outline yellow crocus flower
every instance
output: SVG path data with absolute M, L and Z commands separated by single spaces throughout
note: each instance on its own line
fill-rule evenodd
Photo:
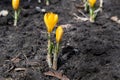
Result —
M 56 28 L 56 41 L 58 44 L 61 40 L 63 35 L 63 31 L 64 32 L 62 27 L 61 26 L 58 26 L 57 30 Z
M 19 7 L 20 0 L 12 0 L 12 6 L 14 10 L 17 10 Z
M 94 7 L 94 6 L 96 2 L 96 0 L 88 0 L 90 7 Z
M 48 33 L 50 33 L 54 30 L 53 29 L 58 21 L 58 15 L 52 12 L 49 12 L 45 14 L 44 17 L 44 21 L 46 25 Z

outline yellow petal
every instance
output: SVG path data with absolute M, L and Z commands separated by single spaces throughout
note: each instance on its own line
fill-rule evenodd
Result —
M 12 0 L 12 6 L 14 10 L 16 10 L 20 7 L 19 6 L 20 1 L 18 0 Z
M 49 12 L 45 14 L 44 17 L 44 21 L 46 25 L 47 29 L 47 30 L 50 34 L 53 30 L 58 21 L 58 15 L 54 13 L 50 12 Z
M 49 13 L 46 13 L 44 16 L 44 21 L 46 25 L 48 32 L 50 32 L 50 30 L 49 27 L 50 29 L 49 25 L 50 27 L 48 20 L 49 22 L 48 17 Z
M 56 28 L 56 41 L 58 44 L 61 40 L 63 35 L 63 31 L 64 32 L 62 27 L 61 26 L 58 26 L 57 30 Z
M 96 2 L 96 0 L 88 0 L 90 7 L 94 7 L 94 6 Z

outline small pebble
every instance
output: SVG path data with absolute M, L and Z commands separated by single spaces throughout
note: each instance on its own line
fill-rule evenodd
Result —
M 112 15 L 111 20 L 116 21 L 118 20 L 118 17 L 117 16 L 113 16 Z
M 120 24 L 120 18 L 119 20 L 117 16 L 113 16 L 112 18 L 111 16 L 111 20 L 116 22 L 116 23 Z
M 4 16 L 4 17 L 8 15 L 8 10 L 3 10 L 1 11 L 0 12 L 0 16 Z
M 39 7 L 34 8 L 39 12 L 46 12 L 46 10 L 44 9 L 42 9 Z
M 41 12 L 46 12 L 46 10 L 45 9 L 41 9 Z
M 120 24 L 120 20 L 118 20 L 117 23 Z

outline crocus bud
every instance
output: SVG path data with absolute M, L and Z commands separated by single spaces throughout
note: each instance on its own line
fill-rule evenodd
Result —
M 12 0 L 12 6 L 14 10 L 17 10 L 19 7 L 20 0 Z
M 58 21 L 58 15 L 52 12 L 49 12 L 45 14 L 44 17 L 44 21 L 46 25 L 48 33 L 51 33 L 53 30 Z
M 88 0 L 90 7 L 94 7 L 94 6 L 96 2 L 96 0 Z
M 62 27 L 61 26 L 58 26 L 57 30 L 56 28 L 56 41 L 58 44 L 61 40 L 63 35 L 63 31 L 64 32 Z

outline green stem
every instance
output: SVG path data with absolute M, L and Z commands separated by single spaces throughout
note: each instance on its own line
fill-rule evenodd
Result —
M 51 37 L 50 33 L 48 33 L 48 48 L 47 59 L 48 65 L 51 69 L 52 65 L 52 58 L 51 60 L 52 56 L 52 49 L 50 37 Z
M 17 22 L 18 18 L 17 10 L 15 10 L 14 15 L 14 26 L 17 26 Z
M 94 22 L 95 21 L 95 17 L 96 17 L 94 12 L 94 8 L 90 8 L 90 22 Z
M 59 43 L 57 43 L 55 48 L 55 52 L 53 58 L 53 69 L 56 70 L 57 70 L 57 65 L 58 57 L 59 47 Z
M 46 0 L 46 5 L 49 5 L 49 0 Z
M 87 11 L 88 11 L 88 1 L 86 0 L 84 0 L 84 10 Z

